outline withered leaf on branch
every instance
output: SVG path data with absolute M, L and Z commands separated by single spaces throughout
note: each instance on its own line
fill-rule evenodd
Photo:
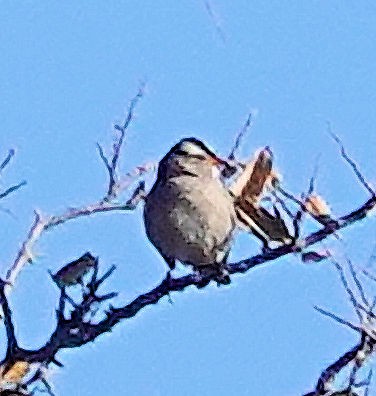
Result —
M 5 383 L 3 382 L 19 384 L 20 382 L 25 376 L 29 371 L 30 367 L 29 363 L 25 361 L 17 361 L 11 365 L 7 364 L 0 368 L 1 383 Z
M 330 257 L 331 255 L 331 253 L 327 250 L 323 251 L 319 251 L 321 252 L 313 251 L 303 252 L 302 255 L 302 261 L 306 263 L 309 262 L 319 262 Z
M 269 147 L 266 147 L 257 154 L 256 158 L 248 162 L 243 171 L 230 187 L 230 192 L 235 196 L 235 207 L 240 224 L 247 229 L 251 228 L 253 233 L 266 243 L 269 241 L 276 241 L 286 243 L 291 242 L 291 237 L 283 219 L 279 216 L 270 213 L 259 205 L 260 200 L 265 192 L 267 186 L 271 186 L 277 180 L 276 173 L 273 169 L 273 155 Z
M 55 274 L 50 274 L 54 280 L 60 287 L 67 286 L 71 286 L 82 282 L 83 277 L 91 268 L 95 267 L 96 263 L 96 257 L 92 256 L 90 252 L 86 252 L 83 256 L 67 264 L 63 267 Z
M 257 154 L 256 158 L 248 162 L 242 172 L 230 187 L 231 193 L 236 197 L 242 197 L 242 199 L 257 204 L 262 195 L 268 179 L 269 179 L 272 172 L 272 167 L 273 155 L 269 147 L 266 147 Z
M 317 217 L 323 219 L 330 219 L 330 214 L 331 212 L 329 207 L 326 201 L 319 195 L 315 193 L 313 193 L 306 197 L 304 204 L 306 209 L 313 217 Z

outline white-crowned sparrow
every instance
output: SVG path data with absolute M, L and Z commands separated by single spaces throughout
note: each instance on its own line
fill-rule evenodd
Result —
M 268 248 L 268 242 L 273 241 L 285 243 L 291 240 L 283 220 L 278 216 L 274 216 L 258 204 L 263 194 L 264 186 L 272 171 L 272 153 L 268 147 L 259 153 L 255 161 L 245 168 L 236 181 L 227 189 L 220 177 L 219 167 L 233 168 L 228 162 L 221 159 L 203 143 L 195 138 L 185 138 L 171 148 L 159 163 L 157 179 L 146 198 L 144 210 L 144 219 L 147 236 L 166 261 L 170 269 L 174 269 L 176 260 L 191 265 L 197 270 L 214 278 L 218 283 L 229 284 L 230 279 L 224 267 L 230 248 L 235 228 L 238 227 L 255 235 L 263 242 L 264 248 Z
M 197 270 L 205 274 L 209 274 L 219 283 L 228 284 L 230 279 L 224 267 L 229 251 L 236 222 L 236 217 L 233 198 L 220 179 L 218 166 L 227 164 L 200 141 L 194 138 L 185 138 L 171 148 L 159 163 L 157 179 L 146 199 L 144 210 L 144 221 L 148 238 L 160 253 L 167 263 L 170 269 L 174 269 L 176 260 L 191 265 Z

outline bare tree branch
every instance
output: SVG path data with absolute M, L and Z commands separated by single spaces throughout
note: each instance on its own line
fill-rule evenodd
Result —
M 317 306 L 314 306 L 315 311 L 316 310 L 323 315 L 328 317 L 334 320 L 338 323 L 346 326 L 353 330 L 358 332 L 362 332 L 363 330 L 361 327 L 357 326 L 346 320 L 332 313 Z
M 257 110 L 253 110 L 249 112 L 249 113 L 246 121 L 242 127 L 237 134 L 235 140 L 234 144 L 229 154 L 228 158 L 231 160 L 235 159 L 236 152 L 237 152 L 241 144 L 242 140 L 249 129 L 253 126 L 254 122 L 254 118 L 255 118 L 257 114 Z
M 7 342 L 7 346 L 6 355 L 5 359 L 8 361 L 12 361 L 15 353 L 17 352 L 18 348 L 17 340 L 16 339 L 14 325 L 12 319 L 12 313 L 7 300 L 4 289 L 7 283 L 0 279 L 0 304 L 3 312 L 4 320 L 4 325 L 6 330 Z
M 106 195 L 103 200 L 108 202 L 112 200 L 118 196 L 120 192 L 119 178 L 118 173 L 118 164 L 120 156 L 121 149 L 123 145 L 126 132 L 134 116 L 134 111 L 136 106 L 144 94 L 145 87 L 145 83 L 141 83 L 137 93 L 133 98 L 130 103 L 126 117 L 124 123 L 121 125 L 115 124 L 114 126 L 115 130 L 119 132 L 119 136 L 115 140 L 113 144 L 112 151 L 112 156 L 110 160 L 105 156 L 103 148 L 97 142 L 97 146 L 99 153 L 100 157 L 105 165 L 106 168 L 109 175 L 109 183 Z
M 226 41 L 226 36 L 224 31 L 221 25 L 219 18 L 212 5 L 211 1 L 207 0 L 204 0 L 204 5 L 208 14 L 214 25 L 216 31 L 218 35 L 223 42 L 224 44 Z
M 329 122 L 328 127 L 328 129 L 329 133 L 335 141 L 339 146 L 341 151 L 341 155 L 350 166 L 354 172 L 360 182 L 371 195 L 374 196 L 376 194 L 374 190 L 365 179 L 361 172 L 360 171 L 357 165 L 347 154 L 343 144 L 339 137 L 331 131 L 331 126 Z
M 0 175 L 2 172 L 9 163 L 15 154 L 15 150 L 14 149 L 10 149 L 6 157 L 0 165 Z
M 155 304 L 162 298 L 169 295 L 173 292 L 181 291 L 190 286 L 202 287 L 202 285 L 210 282 L 211 278 L 196 273 L 177 278 L 168 277 L 152 290 L 140 296 L 125 306 L 118 308 L 111 307 L 107 313 L 106 318 L 96 323 L 83 320 L 83 315 L 89 311 L 91 303 L 97 300 L 91 295 L 87 296 L 84 304 L 74 309 L 70 319 L 66 318 L 60 322 L 47 343 L 38 350 L 22 350 L 19 357 L 29 362 L 37 362 L 47 364 L 55 359 L 55 356 L 59 350 L 67 348 L 75 348 L 92 341 L 100 335 L 111 330 L 114 326 L 122 320 L 133 317 L 146 306 Z M 241 261 L 226 265 L 230 274 L 244 273 L 254 267 L 288 254 L 297 252 L 308 246 L 312 245 L 331 235 L 340 228 L 346 227 L 364 217 L 376 204 L 376 199 L 372 198 L 362 206 L 349 214 L 339 218 L 337 222 L 330 222 L 320 230 L 301 239 L 297 245 L 284 245 L 280 247 Z M 353 326 L 355 330 L 367 334 L 365 328 Z M 347 359 L 349 355 L 345 355 L 341 362 Z M 337 363 L 336 367 L 341 364 Z
M 332 261 L 340 275 L 341 282 L 345 290 L 348 295 L 350 301 L 353 306 L 356 313 L 361 324 L 363 321 L 363 317 L 359 309 L 358 308 L 358 303 L 354 293 L 353 292 L 347 280 L 343 269 L 340 263 L 338 263 L 332 256 Z
M 308 396 L 342 394 L 355 394 L 354 389 L 364 388 L 364 395 L 368 395 L 368 390 L 372 375 L 372 369 L 370 372 L 367 379 L 362 381 L 357 382 L 357 375 L 367 360 L 370 355 L 374 353 L 376 346 L 376 316 L 373 310 L 375 306 L 368 303 L 365 290 L 357 273 L 354 266 L 349 259 L 346 260 L 348 264 L 351 276 L 356 288 L 355 292 L 351 289 L 350 282 L 346 279 L 346 275 L 343 267 L 337 262 L 332 259 L 339 273 L 342 284 L 358 316 L 359 322 L 358 326 L 349 322 L 331 313 L 320 308 L 315 308 L 321 313 L 333 319 L 339 323 L 343 324 L 360 333 L 361 338 L 357 345 L 349 350 L 323 371 L 317 383 L 315 390 L 305 395 Z M 345 389 L 332 393 L 331 386 L 335 378 L 343 369 L 348 367 L 351 368 L 348 378 L 348 383 Z M 357 300 L 356 290 L 357 291 L 361 302 Z M 359 312 L 363 310 L 364 316 Z
M 321 374 L 316 386 L 315 391 L 306 394 L 303 396 L 310 396 L 329 395 L 329 385 L 335 377 L 342 369 L 346 367 L 356 359 L 359 354 L 362 355 L 369 356 L 373 352 L 375 344 L 375 340 L 370 340 L 369 337 L 363 334 L 360 342 L 340 357 L 333 363 L 324 370 Z
M 119 134 L 114 140 L 111 157 L 106 157 L 102 147 L 98 144 L 99 155 L 107 170 L 109 177 L 108 187 L 104 198 L 82 207 L 69 208 L 59 215 L 44 216 L 39 212 L 35 212 L 35 218 L 27 236 L 6 276 L 6 281 L 0 285 L 0 301 L 4 314 L 4 323 L 8 340 L 7 353 L 2 364 L 18 360 L 29 363 L 38 363 L 40 367 L 47 367 L 51 363 L 62 365 L 55 357 L 61 349 L 76 348 L 93 341 L 102 334 L 111 331 L 116 324 L 123 320 L 132 318 L 147 306 L 158 303 L 163 297 L 169 297 L 171 293 L 181 291 L 190 286 L 205 287 L 213 280 L 209 274 L 192 273 L 175 279 L 169 275 L 158 285 L 122 307 L 109 306 L 106 311 L 101 311 L 102 316 L 98 319 L 96 306 L 105 303 L 117 296 L 117 292 L 110 292 L 102 295 L 98 294 L 99 288 L 115 270 L 114 265 L 98 279 L 98 263 L 92 268 L 93 272 L 91 279 L 84 287 L 79 301 L 71 296 L 67 287 L 61 287 L 56 316 L 56 327 L 45 344 L 37 349 L 25 349 L 18 346 L 11 314 L 7 298 L 10 288 L 9 282 L 13 284 L 23 267 L 29 262 L 33 261 L 33 248 L 44 232 L 77 218 L 110 211 L 129 211 L 134 209 L 145 194 L 145 185 L 141 180 L 127 203 L 114 203 L 115 198 L 135 179 L 145 171 L 146 167 L 137 167 L 133 173 L 127 173 L 123 179 L 118 174 L 120 153 L 125 140 L 126 132 L 133 118 L 135 107 L 144 94 L 143 84 L 131 102 L 124 123 L 113 127 Z M 373 353 L 376 343 L 375 316 L 373 312 L 376 302 L 376 297 L 370 305 L 355 268 L 349 263 L 352 279 L 360 298 L 360 302 L 347 279 L 344 270 L 340 264 L 333 260 L 340 275 L 341 281 L 358 316 L 359 324 L 356 325 L 320 308 L 315 308 L 320 312 L 360 333 L 361 339 L 359 343 L 323 371 L 317 383 L 315 391 L 306 395 L 323 395 L 327 393 L 330 382 L 345 367 L 353 363 L 348 389 L 357 386 L 356 377 L 366 358 Z M 365 218 L 376 205 L 376 195 L 360 172 L 354 161 L 347 155 L 339 138 L 335 137 L 336 142 L 341 145 L 341 152 L 346 161 L 350 164 L 356 175 L 371 196 L 365 203 L 351 212 L 335 220 L 321 221 L 315 218 L 323 226 L 318 230 L 303 237 L 296 232 L 296 240 L 254 256 L 225 266 L 229 274 L 233 275 L 247 272 L 254 267 L 292 253 L 302 252 L 306 248 L 334 235 L 337 231 Z M 307 210 L 303 201 L 296 198 L 278 186 L 277 191 L 298 205 L 298 213 L 292 221 L 297 221 L 297 230 L 303 215 Z M 233 160 L 243 137 L 254 121 L 251 112 L 246 122 L 238 134 L 229 157 Z M 44 377 L 39 375 L 38 368 L 33 378 L 44 383 L 48 392 L 52 392 Z M 0 173 L 7 165 L 15 153 L 10 152 L 7 157 L 0 166 Z M 308 195 L 314 191 L 315 174 L 310 180 Z M 5 196 L 19 188 L 23 183 L 7 189 Z M 281 206 L 287 214 L 291 214 L 287 206 L 282 204 L 283 200 L 279 197 Z
M 23 242 L 14 262 L 8 270 L 6 276 L 6 280 L 13 285 L 18 275 L 27 262 L 33 262 L 33 248 L 36 243 L 44 232 L 74 219 L 100 213 L 112 211 L 127 211 L 134 210 L 145 194 L 143 181 L 138 186 L 132 195 L 130 200 L 124 204 L 122 203 L 112 203 L 111 200 L 116 197 L 119 191 L 117 170 L 120 153 L 123 144 L 126 131 L 132 121 L 135 107 L 144 94 L 144 90 L 145 84 L 141 84 L 137 94 L 132 100 L 125 120 L 122 126 L 115 125 L 116 129 L 121 132 L 120 137 L 113 143 L 113 155 L 110 161 L 106 158 L 101 147 L 98 144 L 99 153 L 108 171 L 110 179 L 107 193 L 105 198 L 91 204 L 81 207 L 73 208 L 69 208 L 60 215 L 44 216 L 39 212 L 35 210 L 35 218 L 25 241 Z M 143 167 L 138 167 L 136 171 L 128 172 L 127 175 L 135 175 L 139 176 L 151 168 Z M 130 185 L 122 183 L 122 190 Z M 2 163 L 6 164 L 9 162 L 10 158 Z M 5 290 L 9 292 L 9 286 Z
M 67 222 L 78 218 L 92 215 L 98 213 L 113 211 L 130 211 L 135 209 L 134 201 L 138 201 L 134 196 L 132 202 L 123 204 L 114 204 L 100 201 L 96 203 L 80 208 L 70 208 L 60 215 L 46 216 L 47 217 L 42 216 L 40 212 L 35 212 L 35 219 L 26 239 L 23 243 L 21 248 L 13 264 L 8 271 L 5 279 L 13 285 L 19 273 L 27 262 L 33 262 L 33 248 L 36 243 L 44 232 Z
M 27 184 L 26 181 L 23 181 L 18 184 L 10 187 L 4 191 L 5 192 L 0 193 L 0 199 L 2 199 L 9 195 L 11 193 L 17 190 Z
M 0 194 L 0 199 L 2 199 L 6 197 L 13 192 L 17 190 L 27 184 L 25 180 L 21 182 L 8 188 Z M 14 156 L 15 155 L 15 151 L 14 149 L 10 149 L 6 157 L 0 165 L 0 176 L 11 160 Z

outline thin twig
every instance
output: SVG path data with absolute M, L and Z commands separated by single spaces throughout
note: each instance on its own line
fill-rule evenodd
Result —
M 10 187 L 4 191 L 5 192 L 0 193 L 0 199 L 2 199 L 9 195 L 11 193 L 17 190 L 27 184 L 26 180 L 21 182 L 15 185 Z
M 351 275 L 356 286 L 358 290 L 360 296 L 364 304 L 369 308 L 370 306 L 368 299 L 367 300 L 366 295 L 363 287 L 359 279 L 353 264 L 351 260 L 350 259 L 346 259 L 346 261 L 349 267 Z
M 376 276 L 372 274 L 367 270 L 363 268 L 362 271 L 363 274 L 367 277 L 374 282 L 376 282 Z
M 10 149 L 6 157 L 0 165 L 0 175 L 2 172 L 8 164 L 12 158 L 15 154 L 15 150 L 14 149 Z
M 231 160 L 235 159 L 236 152 L 237 152 L 240 146 L 242 140 L 245 135 L 249 129 L 253 126 L 254 122 L 254 119 L 257 115 L 257 110 L 252 110 L 248 115 L 246 122 L 244 124 L 236 136 L 235 142 L 231 150 L 228 158 Z
M 350 328 L 351 329 L 356 331 L 357 332 L 362 332 L 363 330 L 362 328 L 356 325 L 355 325 L 348 321 L 336 315 L 317 306 L 314 306 L 314 309 L 325 316 L 329 317 L 337 322 Z
M 44 378 L 45 377 L 41 378 L 41 381 L 45 387 L 46 391 L 46 393 L 50 396 L 55 396 L 54 391 L 53 393 L 52 388 L 48 381 Z
M 102 147 L 99 143 L 96 143 L 97 147 L 100 157 L 102 160 L 109 174 L 110 179 L 110 183 L 112 182 L 114 183 L 115 181 L 111 179 L 113 179 L 112 170 L 107 158 L 104 153 L 104 151 Z
M 270 192 L 276 202 L 280 205 L 282 209 L 288 216 L 291 220 L 293 220 L 295 215 L 292 212 L 288 207 L 283 199 L 282 199 L 278 196 L 274 190 Z
M 97 280 L 96 281 L 94 287 L 95 290 L 98 289 L 98 288 L 107 278 L 111 276 L 114 271 L 116 270 L 116 266 L 114 265 L 113 264 L 107 272 L 106 270 L 106 272 L 102 277 Z
M 368 396 L 369 394 L 369 387 L 371 383 L 373 375 L 373 370 L 371 369 L 370 368 L 369 373 L 367 379 L 367 383 L 365 385 L 366 387 L 365 391 L 364 396 Z
M 339 273 L 342 284 L 345 290 L 349 297 L 350 301 L 352 304 L 360 322 L 361 324 L 363 321 L 363 317 L 359 309 L 358 308 L 358 303 L 356 298 L 346 278 L 345 272 L 344 271 L 341 265 L 331 256 L 331 260 L 332 262 L 335 266 Z
M 121 149 L 123 145 L 126 132 L 133 118 L 135 108 L 141 98 L 143 97 L 145 88 L 145 83 L 143 82 L 140 86 L 136 95 L 131 100 L 125 120 L 122 125 L 115 124 L 114 129 L 120 132 L 119 136 L 114 141 L 112 149 L 113 149 L 112 156 L 110 160 L 107 158 L 101 145 L 97 142 L 97 146 L 99 153 L 100 157 L 105 165 L 109 176 L 109 182 L 107 192 L 104 201 L 110 201 L 115 198 L 116 198 L 119 193 L 119 187 L 118 183 L 119 179 L 118 172 L 118 164 L 120 156 Z
M 212 4 L 209 0 L 205 0 L 204 3 L 207 12 L 214 25 L 216 31 L 221 40 L 225 43 L 226 41 L 226 36 L 221 25 L 219 18 L 217 14 L 214 10 Z
M 328 123 L 328 131 L 331 136 L 339 146 L 341 151 L 341 155 L 350 166 L 354 172 L 360 182 L 371 195 L 373 197 L 374 197 L 376 193 L 366 180 L 360 171 L 357 165 L 348 155 L 341 140 L 336 134 L 332 132 L 330 123 Z

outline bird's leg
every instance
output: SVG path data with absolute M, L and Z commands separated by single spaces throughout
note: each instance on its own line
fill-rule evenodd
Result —
M 162 254 L 162 252 L 160 252 L 163 258 L 167 264 L 169 268 L 169 271 L 168 271 L 164 280 L 164 281 L 167 285 L 169 287 L 170 280 L 172 279 L 171 275 L 171 271 L 175 269 L 176 263 L 174 258 L 171 258 Z M 173 304 L 173 302 L 170 295 L 170 291 L 168 289 L 168 299 L 169 303 Z
M 165 279 L 164 278 L 163 282 L 166 283 L 168 290 L 167 296 L 168 298 L 168 302 L 171 304 L 173 304 L 173 301 L 170 294 L 169 287 L 170 282 L 172 278 L 171 273 L 171 268 L 167 273 Z
M 210 266 L 206 266 L 203 268 L 194 267 L 194 273 L 200 276 L 201 280 L 196 286 L 199 289 L 203 288 L 209 284 L 211 280 L 213 273 L 212 269 L 210 269 Z M 211 275 L 210 276 L 210 277 L 207 276 Z
M 221 263 L 220 264 L 215 266 L 217 273 L 215 280 L 216 280 L 218 288 L 221 285 L 229 285 L 231 282 L 230 276 L 228 270 L 226 269 L 226 265 L 229 254 L 230 251 L 228 250 L 225 255 Z

